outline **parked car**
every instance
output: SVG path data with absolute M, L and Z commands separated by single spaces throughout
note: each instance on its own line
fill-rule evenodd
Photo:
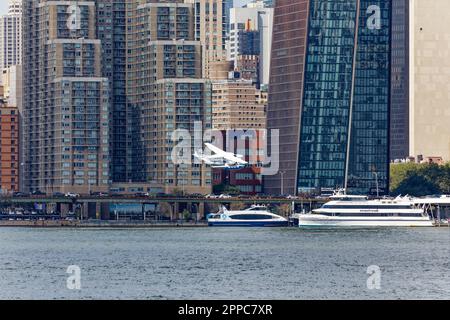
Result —
M 128 195 L 123 193 L 117 192 L 113 192 L 108 196 L 118 198 L 122 197 L 126 197 Z
M 63 193 L 59 192 L 55 192 L 54 194 L 53 192 L 53 197 L 58 198 L 63 197 L 66 195 Z
M 21 192 L 14 192 L 13 195 L 13 197 L 28 197 L 30 194 L 29 193 Z
M 80 195 L 76 193 L 69 192 L 65 194 L 65 197 L 74 198 L 80 197 Z
M 90 195 L 96 197 L 108 197 L 109 195 L 108 193 L 104 192 L 91 192 Z
M 224 194 L 222 194 L 217 197 L 220 199 L 228 199 L 233 197 L 230 195 Z
M 32 192 L 32 195 L 35 196 L 45 196 L 46 194 L 46 193 L 39 190 L 36 190 Z
M 138 192 L 133 195 L 136 197 L 148 197 L 151 195 L 147 192 Z
M 157 193 L 156 196 L 158 198 L 166 198 L 170 196 L 169 194 L 163 193 Z

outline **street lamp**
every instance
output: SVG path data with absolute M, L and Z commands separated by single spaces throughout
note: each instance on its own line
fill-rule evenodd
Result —
M 20 192 L 24 190 L 24 171 L 25 163 L 23 162 L 20 163 L 19 174 L 19 189 L 18 191 Z
M 376 170 L 376 166 L 372 165 L 371 168 L 371 170 L 375 177 L 376 182 L 376 186 L 377 198 L 379 198 L 379 187 L 378 178 L 378 174 Z
M 177 177 L 178 183 L 178 187 L 181 183 L 182 193 L 183 198 L 185 194 L 185 178 L 188 178 L 187 177 L 187 169 L 185 172 L 184 168 L 184 164 L 180 163 L 178 165 Z M 186 177 L 185 176 L 186 173 Z
M 284 195 L 284 174 L 287 172 L 285 171 L 280 171 L 281 179 L 281 195 Z

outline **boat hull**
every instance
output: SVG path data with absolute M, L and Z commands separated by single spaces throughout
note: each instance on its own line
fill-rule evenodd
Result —
M 287 227 L 288 225 L 288 221 L 233 221 L 221 220 L 211 221 L 212 220 L 208 221 L 208 225 L 212 227 Z
M 357 217 L 353 218 L 349 217 L 343 218 L 318 215 L 305 215 L 299 217 L 299 226 L 302 227 L 432 227 L 433 223 L 431 220 L 425 217 L 421 218 L 384 218 L 386 219 L 378 218 L 365 218 Z

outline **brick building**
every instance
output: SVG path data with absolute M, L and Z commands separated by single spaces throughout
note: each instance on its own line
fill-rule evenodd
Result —
M 1 166 L 0 177 L 1 191 L 0 189 L 1 194 L 15 192 L 19 190 L 19 172 L 20 168 L 19 149 L 19 113 L 17 107 L 12 106 L 8 106 L 3 96 L 3 87 L 0 87 L 0 136 L 1 140 L 0 145 L 0 154 Z

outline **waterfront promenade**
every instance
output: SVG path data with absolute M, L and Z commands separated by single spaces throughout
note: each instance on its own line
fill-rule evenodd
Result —
M 173 221 L 168 222 L 152 221 L 122 221 L 108 220 L 110 221 L 92 220 L 83 221 L 77 220 L 33 220 L 35 221 L 15 220 L 10 221 L 5 219 L 4 221 L 0 221 L 0 227 L 19 227 L 42 228 L 198 228 L 207 227 L 207 223 L 205 221 L 201 222 Z
M 35 196 L 33 197 L 6 197 L 0 198 L 0 206 L 4 215 L 0 215 L 0 220 L 19 219 L 27 218 L 31 220 L 55 220 L 68 218 L 76 218 L 80 220 L 119 220 L 113 207 L 119 205 L 125 206 L 130 205 L 135 206 L 142 220 L 151 220 L 151 215 L 157 215 L 159 209 L 164 208 L 166 220 L 173 221 L 184 220 L 184 211 L 188 211 L 192 214 L 191 218 L 196 221 L 204 219 L 208 213 L 217 212 L 220 206 L 233 207 L 246 207 L 256 204 L 287 208 L 296 212 L 307 212 L 324 204 L 327 199 L 315 198 L 310 199 L 302 198 L 291 199 L 279 197 L 242 197 L 220 198 L 183 196 L 150 197 L 116 196 L 100 197 L 84 196 L 73 198 L 61 197 Z M 4 214 L 11 211 L 15 212 L 17 208 L 28 208 L 29 213 L 36 211 L 34 215 L 24 215 Z
M 255 204 L 268 206 L 276 212 L 287 217 L 295 213 L 308 212 L 323 205 L 328 199 L 320 197 L 314 198 L 286 197 L 205 197 L 183 196 L 145 197 L 121 195 L 123 196 L 106 196 L 102 197 L 84 196 L 71 198 L 65 197 L 32 196 L 28 197 L 0 197 L 0 227 L 40 227 L 49 228 L 58 227 L 81 228 L 166 228 L 181 227 L 194 228 L 207 226 L 206 215 L 218 211 L 222 205 L 231 208 L 244 208 Z M 447 219 L 449 211 L 446 203 L 447 199 L 418 198 L 414 201 L 437 221 L 435 226 L 448 227 Z

